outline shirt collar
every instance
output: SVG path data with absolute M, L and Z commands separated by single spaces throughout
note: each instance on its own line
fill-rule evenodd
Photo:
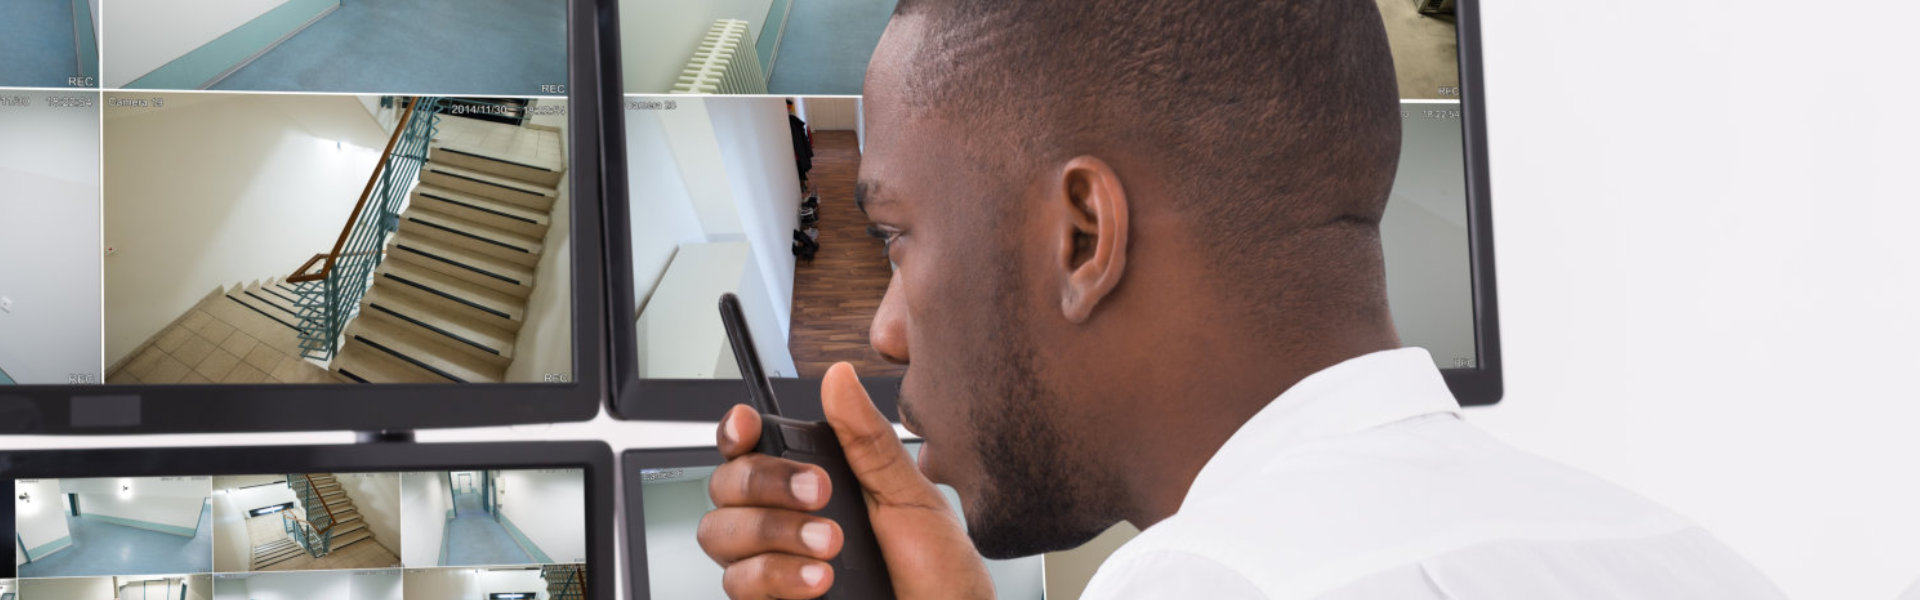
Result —
M 1199 499 L 1230 494 L 1248 472 L 1258 470 L 1286 450 L 1320 439 L 1351 433 L 1419 416 L 1434 414 L 1457 414 L 1459 407 L 1427 350 L 1411 347 L 1370 353 L 1341 362 L 1302 379 L 1264 407 L 1238 429 L 1200 470 L 1183 501 L 1183 508 Z

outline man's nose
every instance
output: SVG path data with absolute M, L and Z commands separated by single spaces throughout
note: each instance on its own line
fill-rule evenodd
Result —
M 908 334 L 908 320 L 901 291 L 901 278 L 897 270 L 889 280 L 889 285 L 877 310 L 870 328 L 870 345 L 882 358 L 890 362 L 904 365 L 909 363 Z

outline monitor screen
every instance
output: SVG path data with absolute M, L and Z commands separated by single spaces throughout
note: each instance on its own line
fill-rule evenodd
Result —
M 521 401 L 541 404 L 582 380 L 599 381 L 599 268 L 594 109 L 569 98 L 575 79 L 594 87 L 590 0 L 511 0 L 470 4 L 417 1 L 264 0 L 220 3 L 187 10 L 134 0 L 11 2 L 0 10 L 10 43 L 67 48 L 59 68 L 10 60 L 0 69 L 0 384 L 63 387 L 65 392 L 137 391 L 149 400 L 191 401 L 241 387 L 516 384 L 541 388 Z M 420 427 L 381 405 L 353 413 L 357 422 L 286 424 L 285 429 Z M 486 409 L 467 412 L 497 422 L 517 421 Z M 85 428 L 50 415 L 48 429 Z
M 852 362 L 884 406 L 906 366 L 889 361 L 868 346 L 870 324 L 893 275 L 889 257 L 854 198 L 867 149 L 862 77 L 894 4 L 849 1 L 724 3 L 679 9 L 663 2 L 620 1 L 619 35 L 625 90 L 618 121 L 624 130 L 623 158 L 609 161 L 610 203 L 609 226 L 614 228 L 614 294 L 612 310 L 618 413 L 633 418 L 714 418 L 739 395 L 737 387 L 698 384 L 740 377 L 713 304 L 724 291 L 740 296 L 768 375 L 796 382 L 817 381 L 834 362 Z M 1483 134 L 1470 84 L 1479 75 L 1472 15 L 1430 11 L 1411 1 L 1379 0 L 1400 89 L 1403 142 L 1396 179 L 1380 226 L 1390 308 L 1402 344 L 1427 348 L 1464 404 L 1487 404 L 1499 399 L 1499 359 Z M 733 82 L 716 87 L 686 83 L 695 79 Z M 714 73 L 722 63 L 751 71 Z M 696 409 L 685 398 L 704 396 Z M 755 85 L 729 87 L 744 78 Z
M 700 549 L 695 533 L 703 515 L 714 508 L 708 494 L 708 479 L 721 459 L 716 449 L 690 449 L 632 450 L 623 455 L 629 552 L 629 580 L 634 600 L 726 600 L 722 585 L 722 569 Z M 1039 600 L 1046 596 L 1046 579 L 1040 555 L 1017 559 L 986 561 L 998 598 L 1009 600 Z M 959 515 L 959 500 L 951 488 L 939 486 L 951 508 Z M 908 451 L 917 454 L 920 445 L 909 442 Z
M 117 467 L 106 463 L 71 477 L 10 476 L 14 560 L 6 573 L 18 582 L 20 598 L 152 598 L 156 600 L 339 598 L 351 600 L 471 600 L 475 594 L 530 594 L 528 600 L 586 599 L 593 556 L 591 526 L 611 520 L 590 516 L 593 483 L 590 466 L 561 464 L 537 467 L 479 463 L 421 468 L 156 475 L 134 471 L 108 476 Z M 532 455 L 543 454 L 536 444 L 523 446 Z

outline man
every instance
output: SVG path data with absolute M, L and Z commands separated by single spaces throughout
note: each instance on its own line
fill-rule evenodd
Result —
M 862 488 L 837 489 L 815 468 L 752 453 L 760 425 L 754 412 L 737 406 L 720 425 L 719 449 L 731 459 L 712 476 L 713 510 L 699 528 L 702 547 L 726 569 L 723 586 L 734 599 L 815 598 L 833 585 L 829 559 L 843 542 L 837 525 L 810 514 L 832 494 L 862 493 L 900 598 L 987 598 L 994 594 L 980 557 L 1013 557 L 1076 547 L 1122 519 L 1143 530 L 1102 565 L 1086 598 L 1778 598 L 1765 578 L 1695 525 L 1607 483 L 1501 445 L 1466 424 L 1427 353 L 1400 347 L 1388 310 L 1378 229 L 1399 154 L 1399 96 L 1381 18 L 1372 0 L 1219 1 L 1179 0 L 902 0 L 875 54 L 866 83 L 867 148 L 859 200 L 887 244 L 896 271 L 871 329 L 873 348 L 909 368 L 901 387 L 901 423 L 925 439 L 917 470 L 846 364 L 832 368 L 823 384 L 824 405 Z M 945 508 L 931 482 L 952 484 L 962 500 L 965 528 Z

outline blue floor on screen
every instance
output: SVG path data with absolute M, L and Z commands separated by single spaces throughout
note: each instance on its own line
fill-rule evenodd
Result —
M 349 1 L 211 87 L 220 90 L 267 90 L 378 93 L 430 93 L 446 95 L 552 95 L 538 86 L 567 83 L 566 8 L 565 0 L 388 0 L 380 2 Z
M 211 571 L 212 543 L 212 525 L 211 506 L 203 506 L 195 537 L 191 538 L 84 518 L 67 516 L 72 546 L 18 567 L 18 575 L 23 578 L 44 577 L 202 573 Z
M 785 95 L 861 95 L 867 64 L 895 8 L 896 0 L 800 0 L 793 3 L 769 84 L 769 93 Z M 779 23 L 768 23 L 768 27 L 778 27 Z
M 29 87 L 68 87 L 68 77 L 78 74 L 78 55 L 75 44 L 74 19 L 72 0 L 0 0 L 0 86 Z
M 446 534 L 447 554 L 445 566 L 532 564 L 532 560 L 520 547 L 502 525 L 483 509 L 480 494 L 458 494 L 455 498 L 456 518 L 448 523 Z

